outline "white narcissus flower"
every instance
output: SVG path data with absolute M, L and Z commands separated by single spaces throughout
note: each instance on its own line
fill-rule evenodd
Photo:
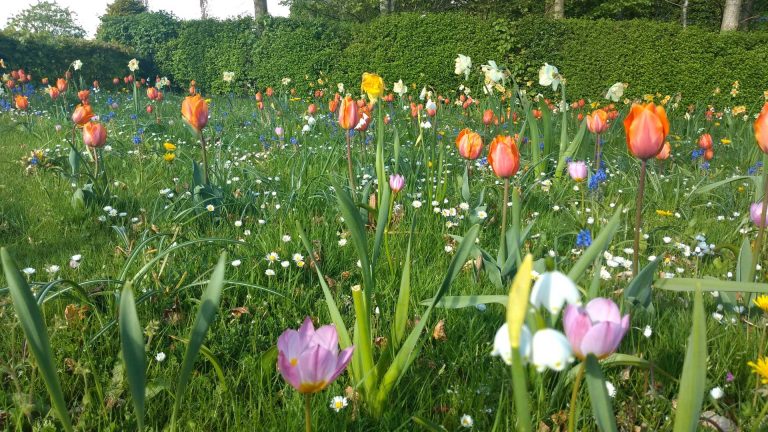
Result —
M 230 83 L 234 80 L 235 74 L 235 73 L 230 71 L 226 71 L 224 72 L 223 73 L 223 81 L 226 82 Z
M 135 58 L 133 58 L 133 59 L 129 61 L 128 66 L 129 70 L 132 72 L 134 72 L 139 69 L 139 61 Z
M 489 60 L 487 64 L 481 66 L 481 69 L 485 76 L 486 83 L 492 82 L 497 83 L 502 82 L 504 78 L 504 74 L 497 65 L 495 61 Z
M 491 355 L 501 357 L 504 362 L 508 365 L 512 365 L 512 351 L 508 327 L 508 323 L 504 323 L 497 331 L 494 340 L 494 346 Z M 531 355 L 531 334 L 527 326 L 523 325 L 520 336 L 520 345 L 519 347 L 520 355 L 524 363 L 527 362 Z
M 431 99 L 426 102 L 425 107 L 426 110 L 436 110 L 437 108 L 437 107 L 436 103 L 432 100 Z
M 572 349 L 565 335 L 555 329 L 546 329 L 537 331 L 532 340 L 532 353 L 531 362 L 539 373 L 548 368 L 557 372 L 561 371 L 574 360 Z
M 568 276 L 558 271 L 543 273 L 535 283 L 532 289 L 529 302 L 537 308 L 543 307 L 554 315 L 560 312 L 565 304 L 580 304 L 581 299 L 581 295 L 578 289 Z
M 419 99 L 422 100 L 424 100 L 426 97 L 428 92 L 426 86 L 424 86 L 419 95 Z
M 551 86 L 556 91 L 561 81 L 558 69 L 554 66 L 546 63 L 541 68 L 539 72 L 539 84 L 543 86 Z
M 472 65 L 471 57 L 459 54 L 455 60 L 455 69 L 454 73 L 457 75 L 465 74 L 465 79 L 467 79 L 471 71 Z
M 401 78 L 398 82 L 394 83 L 393 88 L 393 92 L 397 94 L 401 97 L 407 93 L 407 87 L 403 82 Z
M 624 90 L 629 86 L 625 83 L 617 82 L 610 87 L 606 94 L 605 98 L 614 102 L 618 102 L 624 94 Z
M 338 92 L 343 95 L 345 94 L 344 89 L 345 91 L 345 87 L 343 83 L 339 83 L 337 84 Z
M 72 64 L 73 69 L 76 70 L 76 71 L 81 69 L 83 64 L 83 63 L 81 60 L 77 59 Z

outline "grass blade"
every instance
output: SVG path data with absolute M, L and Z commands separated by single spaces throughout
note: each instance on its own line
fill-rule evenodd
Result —
M 413 232 L 415 227 L 416 217 L 414 217 L 409 238 L 400 284 L 400 288 L 397 301 L 394 319 L 393 334 L 393 346 L 398 348 L 405 334 L 408 316 L 408 309 L 410 300 L 411 284 L 410 272 L 411 270 L 411 255 Z
M 568 273 L 569 278 L 577 282 L 586 271 L 590 264 L 609 247 L 611 242 L 619 227 L 623 206 L 619 205 L 611 218 L 608 222 L 602 229 L 597 237 L 581 256 Z
M 593 413 L 598 427 L 601 432 L 609 432 L 616 431 L 617 427 L 611 401 L 606 386 L 604 377 L 598 361 L 594 355 L 590 354 L 585 360 L 586 372 L 586 381 L 589 393 Z
M 196 359 L 201 347 L 206 334 L 216 314 L 219 304 L 224 280 L 226 261 L 226 252 L 223 252 L 215 269 L 212 275 L 208 286 L 202 295 L 197 315 L 193 324 L 177 384 L 175 395 L 175 399 L 171 421 L 171 430 L 175 431 L 175 425 L 179 407 Z
M 145 408 L 146 366 L 146 355 L 142 329 L 138 318 L 134 296 L 132 282 L 126 282 L 123 287 L 119 307 L 119 328 L 123 360 L 136 414 L 138 430 L 143 430 Z
M 631 282 L 628 287 L 623 291 L 624 298 L 632 304 L 641 306 L 645 309 L 652 307 L 652 292 L 651 287 L 656 270 L 661 260 L 657 259 L 645 266 Z
M 55 364 L 51 350 L 47 331 L 37 303 L 26 281 L 8 252 L 6 248 L 0 248 L 0 254 L 4 275 L 8 282 L 13 305 L 29 345 L 47 389 L 55 412 L 62 424 L 65 431 L 71 432 L 73 429 L 57 373 Z
M 701 290 L 697 289 L 694 297 L 693 316 L 693 321 L 686 354 L 680 381 L 680 388 L 673 432 L 697 431 L 703 401 L 706 389 L 707 354 L 706 339 L 706 323 Z

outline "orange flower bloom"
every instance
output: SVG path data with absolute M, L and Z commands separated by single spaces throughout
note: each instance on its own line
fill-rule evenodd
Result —
M 86 89 L 78 92 L 78 97 L 83 104 L 87 104 L 89 100 L 90 95 L 90 91 Z
M 633 104 L 629 113 L 624 121 L 628 151 L 641 160 L 646 160 L 655 156 L 662 150 L 665 138 L 669 132 L 669 123 L 665 111 L 662 107 L 658 107 L 652 103 L 643 105 L 637 104 Z
M 709 133 L 705 133 L 700 136 L 698 141 L 698 145 L 701 149 L 708 150 L 706 149 L 711 149 L 713 145 L 713 140 L 710 134 Z
M 608 116 L 607 112 L 601 109 L 598 109 L 587 115 L 587 126 L 590 131 L 595 134 L 603 133 L 607 130 L 608 126 Z
M 51 99 L 56 100 L 60 95 L 58 88 L 54 87 L 48 87 L 48 89 L 47 90 Z
M 58 77 L 56 86 L 60 92 L 64 92 L 67 90 L 68 84 L 65 78 L 59 78 Z
M 656 155 L 656 159 L 659 160 L 665 160 L 670 156 L 671 150 L 671 146 L 669 142 L 670 141 L 665 141 L 665 142 L 661 151 Z
M 15 104 L 17 109 L 22 110 L 27 110 L 29 107 L 29 102 L 27 97 L 26 96 L 16 95 L 15 100 Z
M 208 106 L 206 102 L 198 93 L 193 96 L 187 96 L 182 103 L 181 111 L 184 119 L 196 132 L 200 133 L 201 131 L 206 125 L 208 121 Z
M 458 135 L 456 139 L 456 145 L 461 156 L 466 159 L 473 160 L 477 159 L 481 152 L 483 145 L 482 138 L 478 133 L 474 132 L 467 128 L 464 128 Z
M 73 122 L 82 127 L 90 121 L 94 114 L 90 105 L 86 103 L 77 106 L 73 112 L 71 118 Z
M 146 93 L 147 93 L 147 97 L 151 100 L 153 100 L 157 99 L 159 92 L 156 87 L 148 87 Z
M 757 142 L 759 147 L 764 153 L 768 153 L 768 102 L 766 102 L 754 124 L 754 131 Z
M 483 114 L 482 120 L 483 124 L 487 126 L 491 124 L 494 121 L 495 115 L 492 109 L 486 109 Z
M 488 157 L 488 161 L 496 175 L 501 178 L 506 178 L 514 176 L 519 169 L 520 163 L 520 155 L 515 141 L 512 137 L 499 135 L 491 142 Z
M 84 125 L 83 130 L 83 140 L 86 145 L 92 148 L 98 148 L 103 147 L 106 141 L 107 135 L 107 131 L 103 124 L 94 122 L 93 123 L 89 122 Z
M 341 102 L 339 109 L 338 121 L 341 128 L 348 130 L 354 128 L 357 124 L 359 120 L 358 108 L 357 104 L 350 96 L 346 96 Z

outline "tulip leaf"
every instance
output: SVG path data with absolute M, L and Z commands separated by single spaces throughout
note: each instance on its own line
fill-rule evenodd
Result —
M 206 334 L 216 315 L 219 305 L 224 282 L 226 263 L 226 252 L 223 252 L 214 270 L 207 287 L 201 296 L 199 308 L 189 336 L 189 340 L 182 364 L 176 387 L 174 404 L 171 419 L 171 431 L 175 431 L 175 426 L 178 412 L 197 356 L 200 351 Z
M 495 303 L 500 304 L 506 307 L 509 302 L 509 295 L 467 295 L 463 296 L 445 296 L 434 305 L 438 307 L 450 309 L 457 309 L 469 307 L 475 307 L 481 304 Z M 432 298 L 421 302 L 422 305 L 428 305 L 432 303 Z
M 143 430 L 145 407 L 146 369 L 146 354 L 142 328 L 137 313 L 132 284 L 130 281 L 124 284 L 119 305 L 119 329 L 123 360 L 132 397 L 139 431 Z
M 760 182 L 761 184 L 760 176 L 735 176 L 730 178 L 705 185 L 694 190 L 693 193 L 700 194 L 706 193 L 729 183 L 746 179 L 751 179 L 755 183 L 756 187 L 761 188 Z
M 0 256 L 5 277 L 9 285 L 9 290 L 13 306 L 22 328 L 51 400 L 55 412 L 65 431 L 72 432 L 73 429 L 60 383 L 57 373 L 56 366 L 51 349 L 48 334 L 40 310 L 29 286 L 5 247 L 0 249 Z
M 707 357 L 706 334 L 706 324 L 701 289 L 696 289 L 693 308 L 693 320 L 680 382 L 676 415 L 674 425 L 674 432 L 693 432 L 698 429 L 699 419 L 706 388 Z
M 594 239 L 592 243 L 582 254 L 568 273 L 568 277 L 576 283 L 586 271 L 591 263 L 610 246 L 611 241 L 618 230 L 623 209 L 623 206 L 619 205 L 611 218 L 608 222 L 601 230 L 598 236 Z
M 351 196 L 341 187 L 337 186 L 335 187 L 338 204 L 346 225 L 350 232 L 353 244 L 356 250 L 361 265 L 363 278 L 363 286 L 366 299 L 366 307 L 370 307 L 370 303 L 373 287 L 373 278 L 367 249 L 368 245 L 364 223 L 357 207 L 353 201 Z
M 624 298 L 632 304 L 647 309 L 652 308 L 652 285 L 654 276 L 661 260 L 656 259 L 645 266 L 631 282 L 628 287 L 623 291 Z
M 764 283 L 750 282 L 744 282 L 721 280 L 714 278 L 703 278 L 699 279 L 689 278 L 678 278 L 674 278 L 657 280 L 655 284 L 657 288 L 671 291 L 684 292 L 694 292 L 698 288 L 705 292 L 748 292 L 768 294 L 768 284 Z
M 214 369 L 215 372 L 219 381 L 220 386 L 225 390 L 227 389 L 226 380 L 223 369 L 213 353 L 207 346 L 201 344 L 200 348 L 200 352 L 208 361 Z M 179 341 L 185 344 L 189 343 L 188 339 L 178 337 L 170 335 L 171 338 Z M 264 354 L 268 355 L 274 350 L 275 355 L 275 359 L 270 366 L 274 366 L 274 361 L 276 361 L 276 356 L 277 354 L 276 347 L 273 347 Z
M 377 218 L 377 222 L 372 256 L 371 263 L 371 268 L 375 268 L 382 249 L 381 247 L 383 238 L 385 234 L 385 231 L 389 222 L 389 216 L 391 196 L 391 191 L 387 184 L 384 186 L 382 195 L 379 195 L 380 199 Z
M 414 217 L 412 223 L 406 253 L 405 262 L 404 260 L 400 284 L 400 288 L 397 301 L 394 319 L 393 334 L 393 346 L 397 348 L 405 335 L 408 316 L 408 310 L 411 292 L 411 255 L 413 234 L 416 223 L 416 217 Z
M 585 360 L 586 374 L 586 383 L 588 388 L 593 415 L 597 424 L 598 428 L 601 432 L 610 432 L 617 431 L 617 427 L 610 397 L 608 393 L 605 381 L 600 365 L 595 355 L 589 354 Z
M 530 254 L 525 257 L 512 282 L 508 298 L 506 320 L 509 327 L 510 341 L 513 350 L 519 348 L 520 344 L 520 337 L 523 325 L 529 305 L 530 290 L 532 278 L 533 262 L 532 256 Z

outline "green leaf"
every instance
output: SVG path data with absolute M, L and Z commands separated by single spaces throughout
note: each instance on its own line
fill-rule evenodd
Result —
M 226 252 L 223 252 L 212 275 L 208 286 L 201 297 L 200 306 L 191 330 L 189 340 L 181 368 L 180 374 L 178 378 L 171 421 L 171 430 L 175 432 L 175 424 L 178 412 L 188 381 L 193 369 L 195 361 L 203 343 L 206 334 L 213 321 L 218 309 L 223 285 L 226 263 Z
M 693 193 L 700 194 L 706 193 L 729 183 L 746 179 L 752 179 L 755 184 L 759 186 L 760 184 L 760 176 L 737 176 L 727 179 L 723 180 L 712 183 L 695 189 Z
M 380 256 L 382 243 L 384 234 L 389 221 L 389 216 L 391 196 L 391 190 L 387 184 L 383 189 L 383 193 L 381 197 L 381 201 L 379 203 L 379 209 L 377 217 L 377 221 L 371 265 L 372 268 L 376 268 L 377 261 Z
M 341 187 L 335 187 L 338 204 L 346 225 L 350 232 L 353 244 L 354 245 L 361 264 L 363 279 L 363 283 L 366 299 L 369 303 L 372 294 L 373 286 L 373 280 L 368 251 L 368 246 L 364 223 L 359 212 L 350 195 Z M 370 304 L 365 305 L 370 309 Z
M 586 382 L 589 392 L 593 415 L 600 431 L 603 432 L 617 431 L 617 427 L 610 397 L 607 390 L 604 377 L 598 361 L 594 355 L 590 354 L 585 360 L 586 372 Z
M 705 315 L 701 290 L 697 289 L 694 297 L 693 316 L 693 321 L 686 354 L 680 381 L 680 388 L 674 425 L 674 432 L 695 432 L 698 427 L 701 409 L 706 389 L 707 356 Z
M 142 328 L 138 318 L 132 285 L 130 281 L 124 284 L 119 305 L 119 329 L 123 360 L 133 401 L 139 431 L 143 431 L 145 408 L 146 374 L 146 354 Z
M 450 309 L 458 309 L 468 307 L 475 307 L 480 304 L 487 304 L 491 303 L 500 304 L 506 307 L 508 302 L 508 295 L 467 295 L 463 296 L 446 296 L 435 303 L 435 307 L 438 307 Z M 434 299 L 429 299 L 421 302 L 422 305 L 430 305 Z
M 400 284 L 400 288 L 396 305 L 393 330 L 393 346 L 398 347 L 404 337 L 407 323 L 411 289 L 411 280 L 410 276 L 411 268 L 411 254 L 413 234 L 416 222 L 416 217 L 414 217 L 412 223 L 406 253 Z
M 619 205 L 611 218 L 605 226 L 601 229 L 599 234 L 589 247 L 583 253 L 568 273 L 569 278 L 577 282 L 586 271 L 590 264 L 609 247 L 611 242 L 619 227 L 623 206 Z
M 220 385 L 223 389 L 227 390 L 226 380 L 223 369 L 213 353 L 207 346 L 201 344 L 200 348 L 200 352 L 211 364 L 217 376 Z M 181 342 L 185 344 L 189 344 L 189 340 L 187 339 L 176 337 L 171 335 L 170 337 Z
M 656 259 L 645 266 L 631 282 L 628 287 L 623 291 L 624 298 L 632 304 L 641 306 L 646 309 L 651 308 L 652 298 L 652 292 L 651 287 L 655 273 L 661 260 L 660 259 Z
M 714 278 L 704 278 L 700 279 L 686 278 L 678 278 L 673 278 L 656 280 L 656 288 L 672 291 L 683 292 L 693 292 L 698 288 L 705 292 L 712 292 L 716 291 L 723 292 L 752 292 L 768 294 L 768 284 L 764 283 L 748 282 L 725 281 Z
M 413 415 L 411 419 L 416 424 L 431 432 L 444 432 L 448 431 L 444 427 L 425 418 L 417 415 Z
M 65 431 L 69 432 L 73 431 L 66 404 L 56 370 L 56 365 L 51 350 L 47 330 L 36 301 L 24 277 L 20 272 L 7 250 L 4 246 L 0 251 L 0 256 L 5 277 L 8 282 L 11 298 L 14 308 L 48 392 L 56 414 L 62 424 Z

